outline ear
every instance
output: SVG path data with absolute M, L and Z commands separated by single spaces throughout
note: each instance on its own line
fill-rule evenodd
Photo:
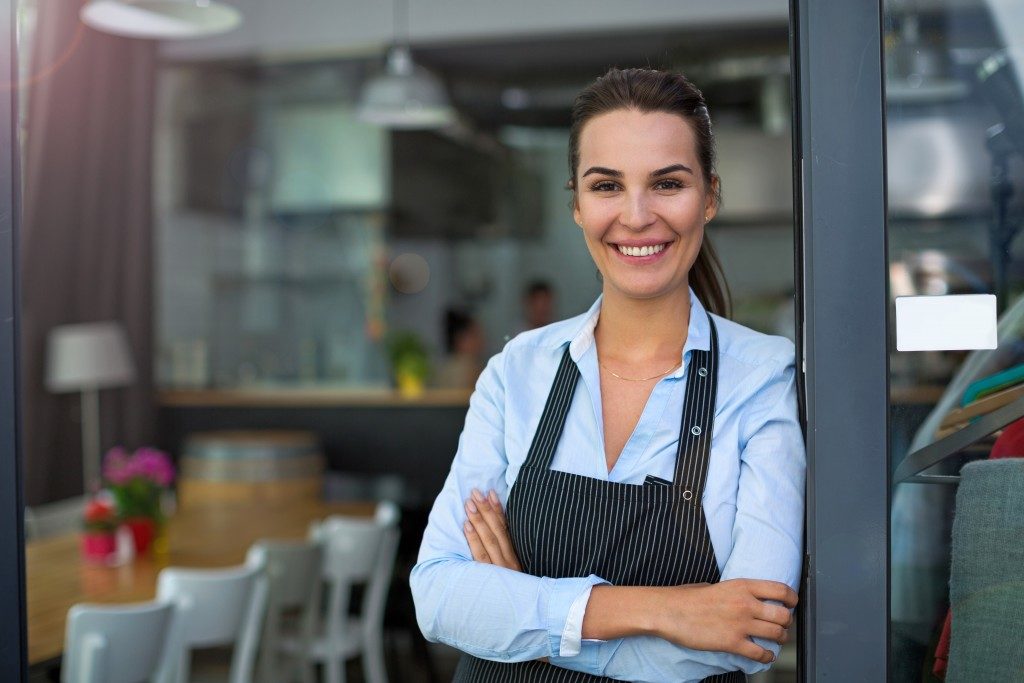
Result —
M 712 175 L 711 179 L 711 183 L 705 198 L 705 223 L 711 220 L 717 215 L 718 207 L 718 202 L 717 200 L 720 183 L 719 179 L 717 175 Z
M 570 188 L 573 192 L 571 201 L 573 212 L 573 216 L 574 220 L 579 227 L 582 227 L 581 220 L 581 213 L 578 199 L 578 195 L 572 186 L 572 182 L 570 180 Z

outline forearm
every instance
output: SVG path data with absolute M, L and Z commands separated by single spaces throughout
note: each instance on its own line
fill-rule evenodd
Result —
M 599 640 L 612 640 L 631 636 L 656 635 L 657 587 L 647 587 L 598 585 L 592 589 L 583 620 L 582 637 L 586 639 Z

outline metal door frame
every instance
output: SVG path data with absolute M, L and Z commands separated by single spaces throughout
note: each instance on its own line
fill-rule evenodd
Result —
M 0 15 L 6 19 L 0 34 L 0 70 L 4 87 L 0 87 L 0 616 L 0 655 L 5 681 L 27 681 L 27 644 L 26 635 L 23 512 L 18 410 L 19 371 L 17 362 L 18 326 L 17 242 L 20 225 L 20 177 L 17 130 L 18 115 L 16 40 L 16 0 L 0 0 Z
M 888 673 L 889 474 L 888 467 L 888 288 L 886 223 L 885 124 L 881 1 L 791 0 L 791 41 L 794 102 L 794 152 L 797 229 L 797 291 L 802 337 L 797 351 L 803 367 L 808 465 L 805 574 L 801 610 L 801 681 L 886 681 Z

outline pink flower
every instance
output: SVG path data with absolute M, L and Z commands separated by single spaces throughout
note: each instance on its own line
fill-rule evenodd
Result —
M 162 487 L 168 487 L 174 481 L 175 471 L 169 457 L 165 452 L 149 447 L 140 448 L 130 455 L 123 447 L 118 446 L 112 449 L 106 454 L 103 471 L 104 478 L 111 484 L 117 486 L 122 486 L 136 479 L 142 479 Z

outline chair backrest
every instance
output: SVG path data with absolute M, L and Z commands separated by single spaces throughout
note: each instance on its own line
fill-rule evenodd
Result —
M 69 610 L 66 626 L 64 652 L 61 676 L 62 683 L 136 683 L 154 678 L 168 654 L 165 647 L 171 628 L 175 605 L 167 602 L 156 601 L 129 605 L 102 605 L 79 604 Z
M 375 567 L 384 527 L 369 519 L 332 516 L 312 526 L 310 539 L 323 545 L 323 578 L 330 582 L 362 583 L 369 580 Z
M 263 625 L 258 664 L 258 678 L 261 682 L 274 683 L 284 679 L 278 658 L 283 617 L 298 615 L 299 655 L 305 659 L 311 646 L 317 622 L 317 612 L 321 596 L 321 575 L 323 563 L 323 545 L 309 541 L 292 541 L 262 540 L 250 547 L 247 563 L 264 564 L 268 588 L 266 615 Z
M 25 526 L 26 540 L 47 538 L 53 536 L 71 533 L 80 529 L 86 504 L 88 500 L 88 496 L 78 496 L 25 509 Z
M 399 535 L 398 531 L 399 511 L 395 503 L 383 502 L 378 505 L 374 519 L 353 518 L 332 516 L 312 526 L 310 537 L 324 546 L 323 578 L 328 585 L 327 617 L 326 624 L 329 637 L 342 639 L 346 628 L 350 593 L 353 584 L 366 584 L 360 611 L 364 628 L 378 628 L 383 620 L 384 606 L 392 574 Z
M 365 595 L 362 608 L 364 628 L 371 629 L 382 629 L 386 602 L 394 570 L 400 539 L 399 523 L 400 513 L 398 506 L 391 502 L 385 501 L 377 505 L 375 521 L 382 529 L 382 538 L 378 549 L 376 565 Z
M 250 547 L 246 564 L 264 564 L 268 589 L 268 608 L 283 609 L 303 608 L 309 603 L 319 582 L 323 563 L 323 547 L 319 544 L 307 541 L 262 540 Z
M 178 654 L 176 673 L 170 680 L 188 680 L 189 652 L 192 648 L 233 645 L 234 649 L 230 677 L 230 681 L 250 681 L 252 677 L 261 621 L 265 610 L 267 595 L 267 583 L 263 566 L 257 557 L 244 565 L 222 569 L 203 569 L 167 568 L 159 573 L 156 599 L 174 602 L 177 608 L 172 646 Z

